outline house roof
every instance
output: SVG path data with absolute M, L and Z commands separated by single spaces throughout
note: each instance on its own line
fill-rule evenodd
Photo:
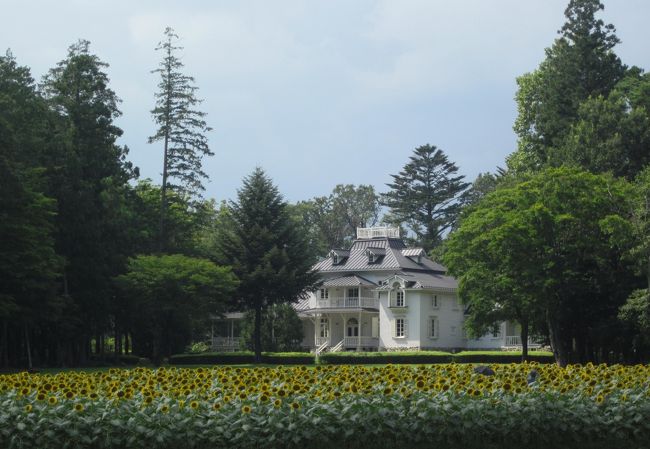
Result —
M 401 272 L 395 274 L 392 278 L 401 278 L 404 282 L 406 288 L 413 289 L 424 289 L 445 290 L 449 291 L 458 289 L 458 285 L 457 280 L 453 277 L 435 273 L 429 273 Z M 388 281 L 376 289 L 379 290 L 390 290 L 392 287 L 392 282 Z
M 324 287 L 336 287 L 359 286 L 376 286 L 377 284 L 362 277 L 355 275 L 350 276 L 343 276 L 327 280 L 323 284 Z
M 356 239 L 346 254 L 341 250 L 333 250 L 328 258 L 322 260 L 313 266 L 314 270 L 320 272 L 349 272 L 405 270 L 445 273 L 446 268 L 428 258 L 422 249 L 416 248 L 407 248 L 402 239 L 382 237 L 383 238 L 361 239 Z M 381 252 L 386 253 L 374 263 L 370 262 L 366 251 L 371 251 L 377 255 Z M 333 265 L 332 252 L 337 252 L 339 256 L 343 255 L 347 258 Z M 420 263 L 410 258 L 418 255 L 422 255 Z

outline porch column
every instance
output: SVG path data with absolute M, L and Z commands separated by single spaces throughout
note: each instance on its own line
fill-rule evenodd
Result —
M 357 348 L 357 352 L 359 352 L 361 348 L 361 332 L 362 326 L 361 315 L 361 310 L 359 311 L 358 326 L 358 335 Z

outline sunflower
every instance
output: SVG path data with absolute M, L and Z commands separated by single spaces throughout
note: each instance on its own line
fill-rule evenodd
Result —
M 190 407 L 195 410 L 198 409 L 199 405 L 199 402 L 195 400 L 190 402 Z
M 302 407 L 301 406 L 298 402 L 295 401 L 291 403 L 290 406 L 292 410 L 298 410 Z
M 83 404 L 79 403 L 76 403 L 74 406 L 74 410 L 77 412 L 81 412 L 85 409 L 84 408 Z
M 282 404 L 282 400 L 278 398 L 279 399 L 275 399 L 274 403 L 273 401 L 273 405 L 275 408 L 279 408 Z
M 31 404 L 27 404 L 26 406 L 25 404 L 24 411 L 28 413 L 32 411 L 32 407 L 33 408 Z
M 247 414 L 251 413 L 252 409 L 249 405 L 244 405 L 241 409 L 242 413 Z
M 55 396 L 52 396 L 48 398 L 48 402 L 50 405 L 54 405 L 57 404 L 58 400 Z

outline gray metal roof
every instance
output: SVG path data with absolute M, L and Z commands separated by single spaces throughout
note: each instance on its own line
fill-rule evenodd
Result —
M 413 289 L 453 290 L 457 290 L 458 286 L 457 280 L 453 277 L 435 273 L 409 272 L 401 272 L 395 274 L 395 277 L 403 278 L 406 288 Z M 393 287 L 390 281 L 386 284 L 381 286 L 376 290 L 389 290 Z
M 294 309 L 298 312 L 303 311 L 309 309 L 309 297 L 305 297 L 298 300 L 298 302 L 294 303 L 291 304 Z
M 344 276 L 331 279 L 328 280 L 323 283 L 323 287 L 336 287 L 359 286 L 376 286 L 377 284 L 360 276 L 353 275 L 351 276 Z
M 406 248 L 408 249 L 404 249 L 401 251 L 403 256 L 409 257 L 426 256 L 426 252 L 421 248 Z
M 372 239 L 363 239 L 355 240 L 349 251 L 349 256 L 341 263 L 333 265 L 331 256 L 315 264 L 312 269 L 321 272 L 344 272 L 385 271 L 395 270 L 434 271 L 442 274 L 446 272 L 446 268 L 423 255 L 420 264 L 403 254 L 403 250 L 408 249 L 402 239 L 390 238 L 374 238 Z M 384 249 L 386 255 L 374 263 L 369 263 L 369 259 L 365 250 L 379 248 Z

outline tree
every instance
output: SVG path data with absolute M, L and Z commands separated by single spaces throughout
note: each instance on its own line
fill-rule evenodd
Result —
M 32 367 L 32 342 L 30 336 L 34 329 L 45 323 L 56 305 L 55 280 L 60 274 L 61 262 L 54 249 L 54 222 L 56 211 L 56 202 L 45 195 L 44 170 L 41 166 L 43 154 L 48 147 L 47 126 L 50 118 L 44 101 L 37 93 L 28 68 L 19 66 L 11 53 L 7 52 L 6 56 L 0 58 L 0 280 L 0 319 L 2 327 L 0 334 L 0 366 L 15 365 L 23 355 L 20 348 L 24 346 L 28 368 Z
M 301 343 L 303 338 L 303 330 L 302 323 L 296 312 L 290 304 L 276 304 L 264 309 L 262 317 L 261 339 L 263 349 L 268 352 L 290 352 L 300 350 Z M 254 314 L 250 312 L 246 314 L 241 331 L 241 337 L 243 346 L 254 349 L 253 341 L 254 325 L 255 320 Z
M 228 267 L 220 267 L 207 260 L 179 255 L 138 256 L 129 260 L 127 273 L 116 277 L 116 282 L 125 296 L 131 300 L 131 309 L 135 318 L 136 331 L 134 335 L 134 347 L 142 351 L 156 363 L 160 363 L 161 359 L 183 349 L 191 339 L 192 330 L 197 324 L 210 319 L 225 310 L 227 300 L 237 286 L 237 280 Z
M 311 247 L 315 249 L 315 255 L 324 256 L 331 248 L 341 248 L 349 245 L 356 236 L 356 228 L 361 227 L 367 227 L 375 225 L 379 219 L 381 211 L 380 199 L 372 185 L 366 185 L 338 184 L 329 196 L 316 197 L 308 201 L 303 201 L 290 208 L 293 214 L 300 217 L 312 241 Z
M 261 348 L 262 311 L 274 304 L 290 303 L 301 297 L 308 291 L 316 289 L 319 283 L 317 274 L 311 270 L 311 259 L 306 239 L 289 215 L 285 201 L 262 169 L 258 168 L 244 180 L 243 186 L 238 192 L 237 202 L 230 202 L 230 210 L 220 244 L 224 259 L 222 263 L 232 265 L 233 271 L 241 282 L 235 294 L 235 307 L 252 311 L 254 315 L 253 344 L 257 363 L 261 361 Z
M 129 253 L 130 241 L 120 215 L 124 210 L 116 205 L 121 204 L 130 180 L 137 176 L 137 171 L 126 159 L 129 150 L 116 144 L 123 131 L 113 123 L 120 114 L 117 104 L 121 101 L 110 87 L 108 77 L 104 70 L 108 65 L 89 52 L 89 41 L 81 40 L 69 48 L 67 57 L 44 77 L 42 89 L 48 105 L 57 117 L 48 132 L 53 136 L 64 136 L 58 146 L 48 154 L 45 163 L 47 167 L 48 193 L 58 201 L 56 250 L 66 261 L 62 282 L 62 293 L 75 304 L 67 321 L 71 326 L 68 335 L 60 338 L 57 345 L 66 348 L 68 364 L 83 362 L 87 356 L 91 336 L 99 337 L 109 326 L 109 309 L 114 293 L 112 277 L 122 271 Z
M 631 180 L 650 162 L 650 113 L 648 108 L 650 104 L 650 76 L 641 74 L 640 69 L 633 68 L 628 74 L 606 97 L 602 95 L 591 97 L 580 104 L 576 120 L 571 126 L 563 145 L 550 150 L 551 159 L 581 167 L 596 173 L 610 172 L 616 176 L 623 176 Z
M 548 330 L 556 360 L 562 365 L 572 361 L 595 360 L 599 353 L 609 353 L 614 346 L 618 309 L 634 286 L 628 267 L 621 261 L 624 249 L 613 243 L 611 236 L 612 225 L 626 221 L 629 192 L 626 182 L 569 168 L 548 169 L 513 186 L 505 186 L 488 195 L 462 220 L 459 228 L 448 239 L 445 261 L 451 273 L 459 278 L 459 286 L 463 300 L 468 302 L 477 326 L 492 322 L 497 318 L 526 319 L 521 316 L 517 318 L 517 309 L 541 317 Z
M 484 173 L 479 173 L 464 197 L 464 206 L 467 207 L 478 203 L 485 196 L 496 189 L 498 184 L 498 176 L 488 172 Z
M 182 196 L 196 194 L 204 189 L 202 179 L 208 177 L 202 169 L 202 157 L 214 155 L 209 148 L 205 134 L 211 130 L 204 119 L 206 114 L 195 108 L 203 101 L 196 98 L 195 93 L 198 88 L 194 84 L 194 78 L 180 72 L 184 66 L 176 53 L 183 48 L 173 44 L 178 37 L 171 28 L 167 27 L 164 32 L 165 40 L 159 43 L 156 50 L 164 52 L 159 67 L 151 72 L 160 74 L 159 91 L 155 94 L 156 106 L 151 112 L 158 127 L 155 134 L 148 139 L 149 143 L 163 141 L 163 165 L 160 214 L 160 226 L 161 246 L 165 236 L 165 223 L 167 211 L 167 190 L 171 189 Z
M 546 58 L 534 72 L 526 74 L 517 79 L 518 89 L 516 96 L 518 115 L 514 127 L 518 137 L 518 150 L 508 158 L 508 168 L 517 171 L 536 170 L 543 167 L 561 165 L 564 160 L 556 158 L 551 150 L 564 144 L 573 123 L 577 120 L 581 103 L 590 97 L 607 96 L 626 73 L 626 68 L 612 50 L 619 41 L 616 35 L 614 26 L 596 18 L 597 13 L 605 8 L 599 0 L 570 0 L 565 12 L 566 22 L 559 32 L 560 36 L 546 52 Z
M 455 223 L 462 206 L 461 196 L 470 184 L 463 181 L 464 176 L 457 174 L 458 168 L 441 150 L 429 144 L 416 148 L 409 161 L 398 175 L 391 175 L 394 182 L 386 185 L 392 190 L 382 195 L 382 203 L 390 208 L 391 220 L 398 225 L 406 225 L 416 236 L 418 242 L 427 252 L 440 244 L 444 235 Z

